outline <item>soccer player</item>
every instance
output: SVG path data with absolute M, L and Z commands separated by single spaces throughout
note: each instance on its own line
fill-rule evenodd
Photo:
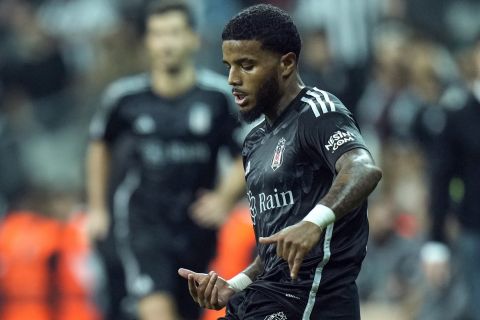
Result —
M 214 272 L 204 274 L 181 268 L 178 274 L 187 279 L 191 297 L 202 307 L 217 309 L 227 305 L 226 319 L 360 319 L 359 302 L 355 281 L 366 253 L 368 231 L 367 210 L 367 198 L 381 178 L 382 172 L 374 163 L 365 146 L 356 123 L 349 111 L 336 97 L 318 88 L 304 86 L 297 71 L 301 42 L 296 27 L 287 13 L 273 6 L 262 4 L 247 8 L 230 20 L 222 32 L 223 59 L 229 74 L 228 79 L 242 118 L 248 122 L 265 114 L 265 119 L 248 134 L 245 140 L 242 153 L 253 225 L 257 239 L 258 256 L 250 266 L 241 273 L 226 282 Z
M 224 78 L 209 71 L 195 69 L 194 56 L 199 46 L 199 39 L 194 30 L 193 14 L 185 3 L 178 1 L 163 1 L 151 5 L 146 18 L 146 47 L 151 59 L 151 69 L 148 73 L 120 79 L 112 84 L 106 91 L 103 105 L 92 122 L 88 161 L 88 189 L 91 231 L 94 237 L 101 238 L 107 234 L 112 217 L 114 223 L 113 232 L 126 275 L 126 285 L 129 295 L 139 299 L 138 313 L 141 320 L 196 319 L 201 309 L 190 299 L 188 289 L 176 274 L 178 266 L 186 264 L 192 267 L 205 270 L 215 251 L 216 231 L 240 195 L 244 194 L 245 183 L 239 143 L 235 139 L 239 123 L 232 113 L 233 101 Z M 218 157 L 220 149 L 229 149 L 234 157 L 231 169 L 217 182 Z M 227 90 L 221 90 L 222 82 Z

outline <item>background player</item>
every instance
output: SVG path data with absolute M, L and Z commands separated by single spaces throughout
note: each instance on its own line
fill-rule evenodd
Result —
M 177 267 L 185 264 L 204 270 L 214 253 L 217 226 L 221 224 L 226 214 L 244 191 L 244 181 L 241 160 L 236 158 L 231 169 L 215 190 L 207 192 L 215 187 L 219 150 L 225 146 L 235 156 L 239 149 L 234 137 L 239 127 L 229 108 L 229 98 L 220 87 L 225 79 L 208 71 L 195 71 L 194 56 L 199 47 L 199 39 L 194 30 L 193 14 L 185 3 L 178 1 L 163 1 L 150 5 L 146 20 L 146 45 L 151 61 L 151 69 L 149 73 L 118 80 L 107 89 L 102 107 L 91 124 L 91 139 L 88 157 L 88 189 L 91 233 L 100 240 L 108 233 L 111 217 L 109 211 L 113 213 L 114 224 L 113 231 L 126 275 L 126 287 L 131 296 L 139 298 L 138 313 L 143 320 L 188 318 L 197 318 L 199 309 L 188 297 L 188 291 L 174 274 Z M 176 301 L 182 301 L 182 308 L 176 308 Z M 111 284 L 115 284 L 116 279 L 111 279 Z M 108 270 L 110 277 L 115 276 Z
M 360 319 L 358 295 L 355 280 L 366 252 L 368 229 L 366 197 L 372 192 L 381 177 L 381 170 L 375 166 L 351 114 L 336 97 L 320 89 L 304 86 L 297 72 L 297 66 L 301 43 L 297 30 L 287 13 L 271 5 L 256 5 L 241 12 L 226 25 L 222 35 L 223 60 L 229 71 L 229 80 L 242 118 L 250 123 L 264 113 L 266 119 L 253 129 L 246 138 L 242 152 L 248 189 L 248 195 L 259 255 L 251 266 L 227 282 L 211 272 L 207 275 L 184 269 L 179 270 L 180 275 L 187 279 L 191 296 L 200 306 L 218 309 L 228 303 L 226 319 Z

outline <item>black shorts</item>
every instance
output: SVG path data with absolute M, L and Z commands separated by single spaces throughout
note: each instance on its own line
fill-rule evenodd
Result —
M 224 320 L 286 320 L 290 319 L 297 320 L 303 319 L 318 320 L 360 320 L 360 311 L 358 293 L 355 282 L 338 288 L 334 291 L 328 292 L 319 292 L 316 297 L 311 312 L 306 311 L 307 307 L 308 298 L 304 297 L 300 300 L 288 302 L 283 291 L 276 296 L 270 292 L 267 294 L 260 291 L 247 288 L 247 289 L 233 296 L 229 301 L 227 307 L 227 312 Z
M 117 233 L 117 247 L 125 270 L 127 291 L 130 297 L 136 300 L 155 293 L 167 293 L 173 297 L 177 305 L 177 309 L 183 319 L 193 320 L 198 319 L 202 310 L 192 299 L 189 294 L 187 281 L 179 276 L 177 270 L 181 267 L 193 270 L 197 272 L 206 272 L 209 264 L 215 252 L 216 238 L 210 231 L 205 237 L 202 229 L 196 230 L 191 225 L 184 228 L 176 228 L 171 225 L 155 223 L 147 223 L 141 219 L 145 209 L 141 206 L 137 206 L 132 202 L 129 207 L 128 218 L 121 220 L 122 216 L 117 216 L 117 222 L 123 223 Z M 197 240 L 202 235 L 203 241 Z

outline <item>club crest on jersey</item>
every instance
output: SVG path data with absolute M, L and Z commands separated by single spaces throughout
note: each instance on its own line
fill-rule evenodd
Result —
M 275 149 L 275 151 L 273 157 L 271 167 L 274 171 L 280 167 L 282 165 L 283 161 L 283 155 L 284 153 L 286 140 L 282 137 L 279 141 Z
M 192 105 L 190 109 L 188 121 L 191 132 L 197 135 L 202 135 L 207 134 L 210 130 L 211 126 L 212 118 L 211 112 L 209 108 L 205 103 L 198 102 Z
M 154 132 L 156 128 L 156 124 L 154 119 L 149 115 L 145 114 L 143 114 L 136 118 L 133 124 L 134 131 L 139 134 L 150 134 Z

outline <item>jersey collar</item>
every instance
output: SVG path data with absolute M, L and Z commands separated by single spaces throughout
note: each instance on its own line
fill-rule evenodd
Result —
M 270 131 L 276 128 L 287 116 L 289 114 L 294 111 L 298 111 L 298 107 L 302 105 L 301 99 L 309 88 L 304 86 L 298 94 L 282 112 L 273 123 L 271 126 L 265 118 L 265 127 L 267 131 Z

